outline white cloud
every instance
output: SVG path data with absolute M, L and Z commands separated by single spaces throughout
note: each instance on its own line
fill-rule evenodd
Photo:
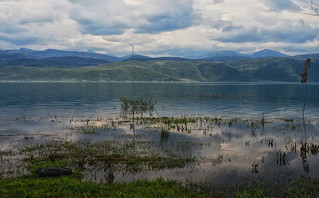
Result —
M 226 0 L 164 0 L 160 1 L 154 0 L 94 0 L 90 1 L 84 0 L 48 0 L 44 1 L 28 0 L 1 0 L 0 5 L 0 49 L 27 47 L 34 49 L 44 49 L 51 48 L 77 50 L 81 51 L 92 50 L 119 55 L 124 55 L 130 52 L 130 43 L 134 43 L 137 53 L 151 55 L 192 55 L 217 49 L 224 50 L 237 50 L 243 52 L 251 52 L 257 49 L 268 48 L 280 51 L 283 50 L 287 53 L 305 53 L 310 52 L 315 53 L 319 52 L 317 31 L 319 27 L 318 18 L 305 14 L 311 11 L 309 4 L 302 0 L 240 0 L 236 1 Z
M 283 10 L 298 11 L 300 11 L 300 9 L 293 1 L 289 0 L 263 0 L 264 4 L 268 6 L 271 11 L 274 11 L 279 12 Z
M 225 1 L 223 0 L 213 0 L 213 3 L 216 3 L 214 4 L 219 3 L 223 3 Z
M 137 32 L 142 33 L 154 33 L 184 28 L 192 25 L 193 18 L 196 18 L 192 10 L 192 0 L 182 0 L 176 1 L 164 0 L 160 1 L 152 0 L 145 0 L 137 1 L 131 0 L 101 1 L 95 0 L 90 2 L 81 0 L 75 1 L 73 0 L 74 6 L 71 12 L 71 17 L 81 25 L 84 33 L 96 34 L 99 35 L 122 34 L 127 29 L 133 29 Z

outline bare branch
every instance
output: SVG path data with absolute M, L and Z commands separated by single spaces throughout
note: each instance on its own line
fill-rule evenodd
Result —
M 310 2 L 311 6 L 312 11 L 313 9 L 314 14 L 310 14 L 314 16 L 319 16 L 319 3 L 315 3 L 313 0 Z
M 315 3 L 312 1 L 310 2 L 312 5 L 319 6 L 319 3 Z

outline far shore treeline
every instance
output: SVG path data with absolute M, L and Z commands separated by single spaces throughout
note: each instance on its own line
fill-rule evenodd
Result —
M 135 81 L 172 81 L 217 82 L 243 82 L 266 81 L 275 81 L 300 82 L 300 75 L 303 69 L 304 60 L 285 58 L 265 58 L 263 59 L 250 59 L 244 60 L 223 62 L 194 60 L 161 60 L 135 61 L 136 73 Z M 0 66 L 0 81 L 127 81 L 131 80 L 131 61 L 122 61 L 112 63 L 98 64 L 94 66 L 85 66 L 77 67 L 77 65 L 70 67 L 66 67 L 59 65 L 55 66 L 31 65 L 24 65 L 23 62 L 14 66 Z M 319 82 L 319 60 L 314 59 L 312 63 L 312 71 L 309 78 L 313 82 Z

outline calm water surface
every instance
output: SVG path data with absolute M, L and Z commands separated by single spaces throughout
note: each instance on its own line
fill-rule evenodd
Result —
M 144 141 L 148 141 L 152 149 L 159 150 L 167 148 L 181 155 L 195 157 L 200 160 L 199 164 L 179 169 L 171 169 L 159 171 L 145 171 L 129 174 L 115 173 L 114 181 L 128 181 L 140 178 L 153 178 L 161 176 L 170 179 L 175 179 L 217 183 L 243 181 L 248 178 L 261 178 L 271 181 L 275 178 L 297 177 L 301 175 L 307 175 L 319 177 L 319 159 L 316 152 L 308 152 L 305 156 L 301 155 L 300 147 L 304 141 L 318 145 L 319 141 L 319 84 L 310 84 L 308 88 L 307 107 L 306 105 L 307 134 L 305 138 L 301 121 L 305 90 L 305 85 L 286 83 L 141 83 L 136 83 L 136 95 L 145 98 L 153 97 L 158 100 L 155 116 L 175 116 L 222 117 L 226 120 L 220 125 L 198 122 L 187 126 L 191 133 L 183 133 L 172 130 L 168 139 L 164 142 L 160 140 L 159 131 L 151 130 L 144 126 L 137 126 L 136 133 L 142 136 Z M 0 151 L 14 148 L 30 142 L 23 137 L 35 137 L 35 142 L 46 141 L 57 133 L 68 134 L 71 128 L 82 125 L 86 125 L 85 119 L 116 117 L 121 113 L 119 96 L 132 97 L 132 85 L 128 83 L 113 82 L 109 83 L 60 83 L 0 83 Z M 116 131 L 111 130 L 95 135 L 89 135 L 73 134 L 72 141 L 96 141 L 116 139 L 120 136 L 133 134 L 128 125 L 118 126 Z M 263 116 L 267 121 L 276 120 L 276 122 L 266 123 L 264 128 L 259 123 L 258 128 L 251 127 L 254 121 L 229 123 L 230 118 L 261 120 Z M 86 179 L 99 181 L 111 173 L 102 172 L 93 178 L 91 172 L 84 173 Z M 283 161 L 279 155 L 284 153 L 289 156 Z M 6 166 L 2 164 L 0 170 L 5 170 Z M 257 169 L 252 166 L 259 164 Z M 70 119 L 78 121 L 72 123 Z
M 136 95 L 146 98 L 153 97 L 158 100 L 157 111 L 159 116 L 178 116 L 182 115 L 220 117 L 233 117 L 237 116 L 243 118 L 260 118 L 262 114 L 266 117 L 300 118 L 303 105 L 305 90 L 303 85 L 299 84 L 251 83 L 240 83 L 238 84 L 230 83 L 136 83 Z M 34 118 L 51 116 L 66 117 L 102 117 L 120 114 L 120 105 L 119 96 L 132 97 L 131 83 L 0 83 L 0 119 L 21 117 Z M 319 119 L 319 84 L 309 85 L 306 114 L 309 119 Z

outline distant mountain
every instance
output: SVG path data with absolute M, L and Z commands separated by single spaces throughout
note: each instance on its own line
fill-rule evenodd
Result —
M 0 51 L 0 64 L 3 63 L 14 60 L 19 59 L 23 59 L 28 58 L 24 55 L 22 54 L 15 54 L 10 52 L 4 51 Z
M 306 60 L 307 58 L 311 58 L 312 61 L 317 60 L 319 60 L 319 53 L 317 54 L 309 54 L 301 55 L 297 55 L 292 58 L 296 59 L 301 60 Z
M 265 49 L 255 53 L 248 55 L 250 54 L 244 54 L 226 50 L 227 51 L 217 51 L 206 54 L 201 56 L 200 60 L 213 61 L 218 61 L 222 62 L 229 61 L 236 61 L 248 59 L 262 58 L 279 57 L 289 57 L 289 56 L 278 52 L 273 50 Z
M 248 58 L 250 58 L 244 55 L 245 54 L 238 53 L 234 51 L 226 50 L 222 50 L 224 51 L 217 51 L 211 52 L 207 54 L 202 55 L 200 56 L 200 60 L 211 61 L 225 62 L 226 61 L 234 61 L 243 60 Z
M 215 62 L 194 60 L 180 61 L 158 60 L 142 61 L 136 61 L 136 76 L 135 80 L 140 81 L 187 81 L 210 82 L 240 82 L 263 81 L 279 81 L 300 83 L 300 75 L 303 71 L 304 61 L 290 58 L 266 58 L 262 59 L 250 59 L 238 61 L 231 61 L 220 63 Z M 116 80 L 123 81 L 132 80 L 131 67 L 131 61 L 124 61 L 122 62 L 108 63 L 97 66 L 81 68 L 38 67 L 18 66 L 6 66 L 0 67 L 0 80 L 16 80 L 20 81 L 41 80 L 50 81 L 54 80 L 93 81 L 109 81 Z M 311 72 L 309 72 L 309 82 L 319 82 L 319 61 L 312 62 Z
M 89 52 L 84 52 L 68 51 L 49 49 L 43 51 L 39 51 L 23 48 L 17 50 L 0 50 L 0 66 L 30 66 L 53 67 L 75 67 L 92 66 L 111 62 L 120 61 L 120 58 L 112 56 L 100 54 Z
M 289 56 L 273 50 L 265 49 L 260 51 L 259 51 L 250 55 L 250 57 L 255 58 L 262 58 L 277 57 L 289 57 Z
M 224 51 L 214 51 L 207 54 L 202 55 L 200 58 L 201 59 L 216 57 L 238 57 L 245 56 L 244 54 L 238 53 L 234 51 L 226 50 L 222 50 Z
M 246 56 L 222 56 L 218 57 L 209 57 L 200 59 L 200 60 L 211 61 L 221 62 L 232 61 L 237 61 L 241 60 L 250 59 L 250 57 Z
M 13 66 L 51 67 L 65 67 L 69 68 L 76 67 L 94 66 L 106 63 L 117 63 L 123 61 L 129 61 L 132 59 L 131 55 L 121 57 L 117 57 L 104 54 L 98 54 L 93 51 L 87 52 L 67 51 L 61 50 L 49 49 L 42 51 L 33 50 L 25 48 L 22 48 L 17 50 L 0 50 L 0 67 Z M 227 64 L 231 62 L 239 63 L 241 61 L 250 60 L 254 62 L 253 60 L 259 60 L 255 64 L 259 64 L 260 62 L 269 61 L 263 59 L 280 58 L 284 58 L 303 61 L 310 57 L 313 61 L 319 60 L 319 54 L 311 54 L 299 55 L 291 57 L 273 50 L 265 49 L 252 54 L 244 54 L 229 50 L 219 51 L 214 51 L 200 56 L 200 58 L 194 59 L 188 59 L 180 57 L 153 57 L 136 54 L 133 58 L 138 62 L 166 61 L 175 62 L 177 61 L 186 63 L 188 61 L 197 61 L 220 62 Z M 237 75 L 239 80 L 245 77 Z M 206 71 L 212 71 L 211 69 Z
M 95 53 L 89 52 L 66 51 L 62 50 L 48 49 L 43 51 L 39 51 L 23 48 L 22 48 L 18 50 L 6 50 L 0 51 L 0 56 L 2 55 L 1 54 L 5 53 L 18 56 L 24 56 L 25 58 L 34 59 L 41 59 L 55 57 L 75 57 L 88 58 L 99 59 L 104 60 L 108 62 L 113 62 L 120 61 L 120 58 L 113 56 Z
M 89 58 L 85 58 L 74 56 L 67 56 L 65 57 L 54 57 L 46 58 L 38 60 L 32 59 L 20 59 L 13 61 L 11 61 L 7 64 L 12 65 L 35 66 L 37 65 L 47 67 L 77 67 L 94 66 L 106 63 L 109 63 L 109 61 L 99 59 Z
M 148 56 L 141 55 L 135 54 L 134 56 L 134 60 L 141 61 L 145 61 L 152 60 L 152 58 Z M 126 55 L 128 56 L 124 56 L 119 59 L 122 61 L 128 61 L 132 60 L 132 55 Z
M 0 63 L 0 67 L 9 66 L 22 66 L 43 67 L 77 67 L 94 66 L 106 63 L 109 63 L 109 61 L 98 59 L 89 58 L 85 58 L 74 56 L 68 56 L 64 57 L 53 57 L 41 59 L 33 59 L 22 57 L 21 57 L 17 59 L 12 59 L 5 61 L 1 61 Z
M 178 57 L 152 57 L 141 55 L 134 55 L 134 60 L 141 61 L 159 60 L 167 60 L 178 61 L 182 61 L 189 60 L 189 59 Z M 128 61 L 132 60 L 132 56 L 130 55 L 126 55 L 128 56 L 121 57 L 122 61 Z
M 164 60 L 179 61 L 185 61 L 190 60 L 190 59 L 179 57 L 155 57 L 157 58 L 152 58 L 152 60 Z

